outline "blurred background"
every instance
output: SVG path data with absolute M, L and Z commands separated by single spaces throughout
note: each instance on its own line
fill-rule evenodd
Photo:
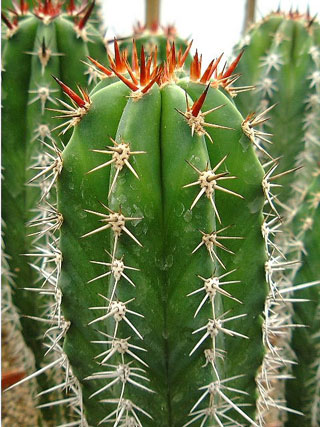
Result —
M 160 21 L 162 25 L 174 24 L 181 37 L 193 39 L 193 52 L 197 46 L 203 55 L 203 61 L 204 65 L 208 64 L 212 59 L 224 52 L 226 59 L 231 54 L 231 50 L 238 40 L 243 30 L 247 0 L 161 0 Z M 133 24 L 145 22 L 145 0 L 103 0 L 103 11 L 107 28 L 106 37 L 111 40 L 114 36 L 127 36 L 131 34 Z M 300 12 L 304 12 L 309 8 L 311 15 L 320 14 L 320 0 L 256 0 L 255 13 L 255 19 L 258 20 L 270 12 L 276 10 L 280 4 L 282 10 L 287 11 L 298 8 Z

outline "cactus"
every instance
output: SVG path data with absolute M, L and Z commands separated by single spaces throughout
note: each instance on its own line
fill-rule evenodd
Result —
M 254 151 L 255 133 L 248 135 L 248 125 L 255 126 L 254 119 L 244 120 L 231 99 L 238 91 L 232 85 L 233 73 L 239 58 L 221 72 L 216 71 L 220 59 L 213 61 L 203 74 L 197 53 L 192 63 L 190 76 L 179 79 L 175 73 L 178 64 L 171 45 L 165 67 L 157 66 L 142 54 L 139 65 L 133 63 L 130 81 L 126 73 L 113 70 L 118 80 L 88 96 L 84 91 L 79 95 L 57 79 L 64 92 L 72 99 L 73 106 L 66 110 L 66 127 L 74 126 L 74 132 L 64 151 L 54 160 L 59 166 L 56 174 L 58 198 L 57 210 L 61 216 L 59 242 L 48 239 L 61 253 L 58 279 L 48 285 L 60 288 L 62 299 L 56 301 L 60 315 L 56 320 L 58 338 L 51 349 L 60 351 L 60 362 L 78 378 L 67 381 L 76 384 L 81 424 L 97 425 L 101 422 L 113 422 L 117 425 L 165 425 L 171 426 L 213 423 L 219 425 L 239 424 L 256 426 L 260 415 L 255 412 L 262 385 L 256 382 L 265 352 L 262 319 L 268 289 L 264 266 L 268 259 L 263 231 L 263 208 L 272 198 L 267 190 L 271 173 L 264 172 Z
M 39 271 L 47 264 L 52 265 L 57 254 L 46 248 L 47 243 L 44 230 L 54 232 L 56 217 L 54 209 L 54 192 L 49 196 L 50 185 L 33 186 L 34 167 L 40 175 L 46 168 L 49 160 L 61 147 L 61 143 L 52 139 L 58 135 L 54 130 L 57 124 L 48 108 L 57 106 L 56 96 L 61 96 L 62 92 L 53 86 L 51 74 L 62 75 L 65 80 L 76 79 L 81 85 L 87 85 L 88 75 L 80 75 L 88 70 L 79 60 L 85 60 L 90 51 L 87 39 L 92 37 L 90 26 L 87 22 L 94 3 L 81 7 L 81 17 L 74 14 L 80 10 L 72 1 L 63 10 L 61 4 L 49 1 L 38 1 L 31 14 L 26 1 L 21 1 L 18 6 L 14 1 L 12 8 L 15 14 L 3 14 L 5 33 L 5 41 L 2 54 L 3 74 L 2 99 L 3 106 L 2 117 L 4 125 L 2 129 L 3 187 L 2 197 L 3 203 L 4 239 L 10 270 L 16 286 L 12 298 L 19 312 L 27 316 L 41 317 L 47 308 L 43 305 L 46 300 L 40 291 L 39 297 L 33 292 L 25 292 L 23 288 L 38 287 Z M 22 317 L 21 324 L 24 339 L 35 355 L 37 369 L 41 368 L 43 354 L 46 350 L 41 341 L 41 321 L 37 323 L 27 317 Z M 96 42 L 97 47 L 105 49 L 101 40 Z M 48 154 L 42 153 L 45 146 Z M 41 204 L 37 204 L 41 195 Z M 52 269 L 52 275 L 57 273 Z M 48 388 L 42 384 L 41 388 Z
M 286 397 L 288 406 L 306 415 L 298 418 L 294 411 L 288 413 L 287 426 L 318 426 L 320 421 L 319 390 L 316 385 L 319 380 L 319 375 L 316 371 L 319 361 L 319 348 L 317 332 L 319 328 L 319 318 L 317 314 L 319 299 L 319 286 L 319 272 L 312 266 L 320 251 L 315 232 L 318 219 L 317 205 L 319 162 L 320 152 L 319 148 L 320 90 L 319 76 L 320 68 L 320 24 L 307 13 L 292 12 L 286 14 L 279 11 L 268 16 L 260 23 L 253 26 L 235 51 L 236 55 L 245 46 L 243 57 L 238 69 L 242 76 L 239 80 L 243 85 L 252 84 L 257 85 L 257 91 L 241 94 L 235 101 L 241 112 L 249 105 L 252 110 L 270 108 L 270 121 L 261 124 L 259 149 L 262 156 L 266 156 L 265 147 L 270 155 L 281 158 L 279 173 L 286 169 L 294 170 L 293 177 L 283 176 L 284 187 L 290 187 L 285 191 L 278 190 L 279 197 L 273 199 L 275 214 L 282 216 L 283 230 L 279 235 L 275 229 L 273 241 L 275 252 L 292 264 L 289 271 L 277 273 L 277 289 L 288 298 L 286 310 L 280 309 L 274 305 L 268 307 L 271 319 L 288 327 L 295 325 L 291 333 L 283 334 L 273 341 L 273 345 L 282 347 L 282 358 L 293 361 L 297 365 L 282 367 L 282 375 L 289 375 L 285 390 L 275 387 L 278 398 L 282 399 Z M 267 144 L 272 133 L 273 145 Z M 279 419 L 276 413 L 275 418 L 269 421 L 274 422 Z M 296 291 L 290 296 L 293 286 Z

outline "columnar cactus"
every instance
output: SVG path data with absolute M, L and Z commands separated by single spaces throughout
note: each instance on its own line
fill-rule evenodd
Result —
M 239 69 L 242 76 L 239 80 L 244 85 L 251 83 L 257 86 L 255 91 L 239 95 L 235 102 L 242 112 L 248 106 L 257 111 L 270 107 L 270 120 L 261 124 L 259 149 L 262 156 L 266 156 L 266 147 L 270 155 L 281 158 L 279 173 L 286 169 L 295 170 L 293 176 L 284 177 L 283 182 L 286 188 L 290 184 L 289 190 L 276 192 L 281 195 L 273 199 L 276 215 L 281 215 L 284 226 L 281 234 L 274 228 L 273 248 L 276 256 L 286 262 L 292 264 L 290 270 L 286 272 L 279 270 L 276 275 L 277 289 L 287 300 L 287 306 L 285 310 L 272 304 L 266 308 L 271 322 L 293 331 L 273 338 L 271 347 L 282 347 L 282 360 L 287 360 L 287 366 L 282 366 L 281 373 L 289 378 L 285 389 L 274 392 L 278 399 L 284 399 L 286 394 L 288 407 L 303 413 L 305 417 L 298 417 L 295 411 L 288 412 L 288 425 L 318 426 L 320 421 L 319 390 L 316 385 L 320 379 L 316 369 L 319 364 L 319 348 L 317 332 L 319 328 L 319 319 L 316 313 L 319 302 L 319 289 L 320 277 L 319 272 L 313 266 L 314 259 L 318 258 L 319 248 L 316 233 L 319 182 L 317 177 L 319 173 L 320 139 L 319 125 L 320 113 L 320 28 L 318 22 L 309 15 L 296 12 L 285 14 L 278 11 L 265 18 L 262 22 L 253 26 L 235 52 L 246 46 Z M 297 363 L 291 370 L 289 360 Z M 272 133 L 273 145 L 267 144 Z M 293 374 L 297 379 L 290 380 Z M 295 288 L 294 295 L 289 296 Z M 268 219 L 272 226 L 272 218 Z
M 55 327 L 58 337 L 51 349 L 60 351 L 62 361 L 80 381 L 87 422 L 80 407 L 81 422 L 96 425 L 101 422 L 112 422 L 116 425 L 152 425 L 175 426 L 212 423 L 219 425 L 240 424 L 257 426 L 256 404 L 261 389 L 256 379 L 264 354 L 262 318 L 266 296 L 268 292 L 264 267 L 268 259 L 263 232 L 263 206 L 272 198 L 268 191 L 270 174 L 265 174 L 254 151 L 255 131 L 248 133 L 248 121 L 243 120 L 232 99 L 238 89 L 231 86 L 234 79 L 233 73 L 239 58 L 222 72 L 216 71 L 219 60 L 213 61 L 202 74 L 198 54 L 194 58 L 189 76 L 181 79 L 175 74 L 178 62 L 172 46 L 163 69 L 141 55 L 140 61 L 121 73 L 112 68 L 118 80 L 88 96 L 83 90 L 79 95 L 59 80 L 59 84 L 73 102 L 61 115 L 67 117 L 65 127 L 74 126 L 74 132 L 64 151 L 54 159 L 58 188 L 59 242 L 50 239 L 50 245 L 60 251 L 61 256 L 57 263 L 58 281 L 46 283 L 46 289 L 59 289 L 62 298 L 56 301 Z M 66 356 L 61 353 L 61 339 Z M 51 182 L 49 166 L 46 171 Z
M 46 309 L 42 295 L 25 292 L 22 288 L 38 287 L 39 273 L 45 265 L 51 266 L 58 255 L 47 247 L 46 232 L 54 233 L 56 223 L 59 219 L 54 207 L 55 196 L 52 191 L 49 197 L 50 186 L 46 182 L 35 186 L 33 180 L 35 168 L 40 177 L 62 144 L 57 140 L 53 142 L 58 133 L 53 130 L 57 124 L 48 108 L 57 108 L 56 96 L 61 96 L 61 91 L 55 86 L 50 74 L 61 75 L 67 82 L 75 80 L 85 86 L 88 81 L 88 66 L 82 63 L 90 53 L 90 40 L 96 40 L 94 52 L 105 50 L 103 42 L 92 35 L 93 29 L 88 22 L 94 3 L 78 6 L 71 0 L 65 8 L 60 2 L 39 1 L 30 12 L 26 0 L 13 4 L 9 15 L 6 11 L 2 14 L 5 39 L 3 44 L 2 61 L 3 66 L 2 105 L 2 151 L 3 181 L 2 192 L 5 248 L 8 255 L 8 264 L 16 286 L 12 298 L 21 314 L 39 317 Z M 45 350 L 40 339 L 42 321 L 39 325 L 25 316 L 21 321 L 24 337 L 36 356 L 36 366 L 40 368 Z M 52 177 L 57 173 L 57 169 L 51 167 Z M 43 147 L 47 148 L 48 154 L 44 154 Z M 52 277 L 57 272 L 53 268 Z

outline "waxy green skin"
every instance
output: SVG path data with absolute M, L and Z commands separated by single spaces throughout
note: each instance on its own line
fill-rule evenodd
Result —
M 83 74 L 86 68 L 79 60 L 85 60 L 89 52 L 87 44 L 77 37 L 73 28 L 73 24 L 63 17 L 59 17 L 47 25 L 30 13 L 19 21 L 18 29 L 14 35 L 5 41 L 2 53 L 3 74 L 2 79 L 2 120 L 4 125 L 2 129 L 2 159 L 3 175 L 2 198 L 3 202 L 2 217 L 6 225 L 4 239 L 7 254 L 10 256 L 9 263 L 11 270 L 15 275 L 14 279 L 16 286 L 13 296 L 13 300 L 19 311 L 25 315 L 41 317 L 46 308 L 44 299 L 33 292 L 26 292 L 21 288 L 39 287 L 39 276 L 28 264 L 35 261 L 32 257 L 22 256 L 31 252 L 33 237 L 27 236 L 39 230 L 35 227 L 31 228 L 26 225 L 35 215 L 34 210 L 38 205 L 41 193 L 38 185 L 29 186 L 25 184 L 40 171 L 30 170 L 36 159 L 44 150 L 36 129 L 42 124 L 47 124 L 50 130 L 57 126 L 57 120 L 52 118 L 54 114 L 46 108 L 61 108 L 47 98 L 42 113 L 40 100 L 32 101 L 38 95 L 28 91 L 36 91 L 40 87 L 47 87 L 52 91 L 50 95 L 52 99 L 58 98 L 63 99 L 62 93 L 50 75 L 58 76 L 70 84 L 75 81 L 86 87 L 88 77 Z M 26 343 L 32 350 L 36 357 L 36 366 L 39 370 L 42 365 L 45 349 L 41 340 L 45 330 L 41 324 L 25 317 L 20 318 L 22 329 Z M 63 54 L 58 56 L 52 55 L 43 71 L 38 56 L 29 52 L 37 52 L 43 40 L 53 53 Z M 63 149 L 57 132 L 52 133 L 60 149 Z M 39 377 L 40 389 L 47 388 L 46 381 Z M 54 204 L 55 195 L 52 191 L 49 201 Z M 49 137 L 43 137 L 46 143 L 51 144 Z M 43 243 L 45 239 L 40 239 L 38 245 Z
M 227 105 L 206 117 L 206 121 L 231 127 L 236 130 L 206 128 L 214 140 L 214 145 L 205 136 L 193 135 L 187 121 L 176 110 L 186 111 L 185 89 L 188 93 L 190 105 L 206 88 L 202 85 L 190 83 L 186 80 L 160 88 L 156 85 L 140 99 L 128 98 L 130 91 L 122 82 L 113 83 L 92 95 L 92 106 L 76 128 L 63 154 L 63 170 L 58 181 L 58 208 L 65 218 L 61 229 L 60 248 L 63 254 L 62 274 L 59 283 L 63 294 L 62 305 L 64 317 L 72 323 L 66 335 L 64 347 L 75 374 L 82 383 L 86 416 L 90 425 L 95 425 L 115 409 L 115 405 L 98 403 L 102 399 L 119 398 L 121 386 L 116 386 L 91 398 L 88 397 L 108 382 L 84 379 L 91 374 L 108 369 L 98 365 L 95 357 L 107 348 L 90 342 L 104 339 L 96 330 L 113 334 L 114 320 L 110 319 L 87 325 L 93 320 L 105 314 L 107 310 L 88 310 L 108 303 L 98 295 L 110 296 L 113 284 L 112 277 L 86 283 L 108 270 L 89 261 L 112 262 L 104 250 L 113 251 L 114 234 L 107 230 L 82 238 L 87 233 L 101 226 L 98 217 L 83 210 L 90 210 L 107 214 L 101 203 L 118 212 L 120 207 L 126 217 L 143 217 L 136 221 L 127 221 L 126 226 L 141 243 L 141 247 L 123 232 L 118 241 L 116 257 L 124 256 L 124 263 L 141 271 L 126 270 L 136 289 L 122 278 L 117 286 L 117 296 L 121 302 L 136 298 L 129 305 L 130 309 L 142 314 L 145 318 L 127 315 L 143 337 L 142 341 L 122 320 L 117 337 L 131 337 L 130 342 L 148 350 L 135 352 L 150 366 L 146 368 L 134 360 L 133 366 L 145 368 L 150 382 L 139 381 L 157 393 L 150 393 L 128 384 L 123 395 L 153 416 L 153 421 L 138 412 L 144 426 L 180 426 L 192 419 L 187 415 L 202 393 L 198 389 L 216 379 L 210 364 L 205 367 L 204 349 L 212 347 L 209 338 L 189 357 L 191 351 L 202 335 L 191 333 L 207 323 L 212 316 L 211 305 L 207 301 L 195 319 L 194 314 L 204 294 L 186 295 L 204 285 L 197 275 L 207 278 L 214 272 L 219 276 L 225 272 L 217 262 L 212 262 L 204 245 L 192 254 L 201 239 L 200 229 L 207 234 L 232 224 L 222 235 L 243 237 L 243 239 L 222 241 L 235 255 L 218 250 L 217 254 L 226 265 L 226 271 L 238 268 L 229 278 L 242 282 L 225 286 L 233 296 L 242 300 L 240 304 L 219 295 L 215 303 L 218 314 L 233 310 L 227 317 L 247 313 L 246 317 L 228 323 L 229 328 L 248 336 L 249 340 L 237 337 L 219 336 L 218 347 L 227 351 L 225 362 L 218 362 L 220 375 L 225 378 L 244 373 L 231 386 L 248 392 L 249 396 L 239 395 L 237 402 L 255 403 L 257 390 L 254 379 L 263 357 L 262 330 L 262 310 L 267 291 L 264 275 L 264 245 L 261 233 L 263 196 L 261 184 L 263 172 L 250 143 L 241 130 L 242 118 L 227 95 L 210 87 L 202 112 L 221 104 Z M 203 171 L 208 162 L 213 168 L 226 153 L 228 158 L 218 171 L 227 170 L 238 179 L 223 181 L 223 186 L 244 196 L 244 200 L 216 190 L 216 203 L 223 225 L 218 224 L 209 200 L 204 195 L 190 212 L 190 207 L 201 187 L 181 188 L 198 179 L 196 172 L 187 164 L 186 159 Z M 109 186 L 115 172 L 114 166 L 86 174 L 90 170 L 108 160 L 108 156 L 91 151 L 111 144 L 109 137 L 129 142 L 131 150 L 147 153 L 131 156 L 129 161 L 139 176 L 139 180 L 125 167 L 120 173 L 112 193 L 108 199 Z M 254 418 L 255 406 L 246 408 L 246 413 Z M 107 363 L 115 364 L 121 360 L 116 354 Z M 246 423 L 234 410 L 231 417 Z

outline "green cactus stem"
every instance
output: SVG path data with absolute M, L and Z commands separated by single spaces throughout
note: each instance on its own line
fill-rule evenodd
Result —
M 60 75 L 67 81 L 75 79 L 84 86 L 89 78 L 83 74 L 87 68 L 80 60 L 85 60 L 89 54 L 88 41 L 90 34 L 88 21 L 93 3 L 85 7 L 79 18 L 67 14 L 70 10 L 50 1 L 38 2 L 30 13 L 27 7 L 27 3 L 22 1 L 18 7 L 14 2 L 13 7 L 16 11 L 14 18 L 6 14 L 3 15 L 6 39 L 2 55 L 3 72 L 2 101 L 3 106 L 2 119 L 5 124 L 2 128 L 3 204 L 3 219 L 6 225 L 4 239 L 10 269 L 14 277 L 16 288 L 12 298 L 17 309 L 22 315 L 37 317 L 38 323 L 27 317 L 21 317 L 22 333 L 27 344 L 35 355 L 37 369 L 41 368 L 46 349 L 41 342 L 42 335 L 48 327 L 42 328 L 44 314 L 46 314 L 48 323 L 52 322 L 52 312 L 47 312 L 47 299 L 42 296 L 48 292 L 54 294 L 49 283 L 54 279 L 59 269 L 59 254 L 48 247 L 46 232 L 55 234 L 61 218 L 55 208 L 55 198 L 54 191 L 50 191 L 60 167 L 58 163 L 51 167 L 48 163 L 62 148 L 61 142 L 54 140 L 59 132 L 53 131 L 57 124 L 48 108 L 58 108 L 57 97 L 62 99 L 62 91 L 53 85 L 51 74 Z M 36 185 L 34 169 L 40 179 L 49 168 L 51 180 L 42 182 L 40 186 Z M 43 270 L 48 271 L 46 281 L 42 279 Z M 40 388 L 48 388 L 47 384 L 42 384 Z M 32 292 L 24 291 L 31 288 Z
M 273 335 L 268 344 L 270 352 L 278 348 L 278 353 L 286 363 L 278 366 L 279 377 L 287 378 L 286 387 L 280 386 L 277 378 L 274 383 L 273 400 L 279 402 L 273 406 L 279 409 L 287 397 L 288 417 L 280 417 L 276 410 L 267 421 L 287 423 L 287 425 L 318 425 L 320 417 L 320 412 L 318 403 L 319 391 L 315 385 L 319 378 L 315 367 L 310 365 L 318 363 L 318 344 L 316 330 L 318 328 L 317 307 L 319 303 L 319 292 L 318 287 L 320 275 L 313 267 L 313 261 L 318 253 L 316 232 L 314 226 L 317 222 L 316 204 L 312 205 L 312 201 L 316 200 L 319 151 L 320 85 L 319 79 L 320 53 L 319 23 L 307 13 L 291 12 L 287 14 L 277 11 L 252 27 L 235 53 L 245 45 L 245 52 L 238 68 L 242 75 L 239 81 L 243 84 L 250 82 L 257 86 L 257 90 L 250 93 L 239 95 L 236 102 L 242 112 L 247 105 L 258 112 L 269 107 L 269 122 L 261 117 L 257 137 L 261 139 L 257 147 L 262 157 L 266 157 L 265 148 L 272 157 L 281 157 L 281 162 L 277 170 L 286 191 L 277 190 L 273 200 L 274 214 L 282 216 L 283 230 L 280 234 L 278 226 L 270 216 L 265 224 L 271 235 L 269 245 L 278 264 L 278 271 L 274 275 L 274 279 L 277 283 L 276 289 L 286 301 L 286 307 L 281 308 L 272 303 L 266 306 L 266 311 Z M 282 263 L 290 267 L 288 271 L 281 271 Z M 295 173 L 291 177 L 284 171 L 289 170 Z M 272 133 L 273 145 L 267 144 Z M 311 229 L 305 229 L 309 221 Z M 296 376 L 295 380 L 290 379 L 292 375 Z M 300 418 L 297 413 L 305 415 Z M 310 299 L 309 304 L 303 301 Z M 291 367 L 292 363 L 298 364 Z
M 190 77 L 176 81 L 176 59 L 169 51 L 165 68 L 149 63 L 143 54 L 130 80 L 126 73 L 115 72 L 119 81 L 110 84 L 85 99 L 59 82 L 83 113 L 62 156 L 63 167 L 58 178 L 58 209 L 63 217 L 59 247 L 63 257 L 59 287 L 62 293 L 61 311 L 69 326 L 64 335 L 64 349 L 74 373 L 81 383 L 86 417 L 90 426 L 109 421 L 130 424 L 177 426 L 209 422 L 223 425 L 233 419 L 245 425 L 254 425 L 257 386 L 255 380 L 264 352 L 262 337 L 262 316 L 267 290 L 264 271 L 266 256 L 262 233 L 264 196 L 262 184 L 265 175 L 254 152 L 253 144 L 243 131 L 243 119 L 229 96 L 237 91 L 231 85 L 235 63 L 211 80 L 218 63 L 212 63 L 203 74 L 196 55 Z

